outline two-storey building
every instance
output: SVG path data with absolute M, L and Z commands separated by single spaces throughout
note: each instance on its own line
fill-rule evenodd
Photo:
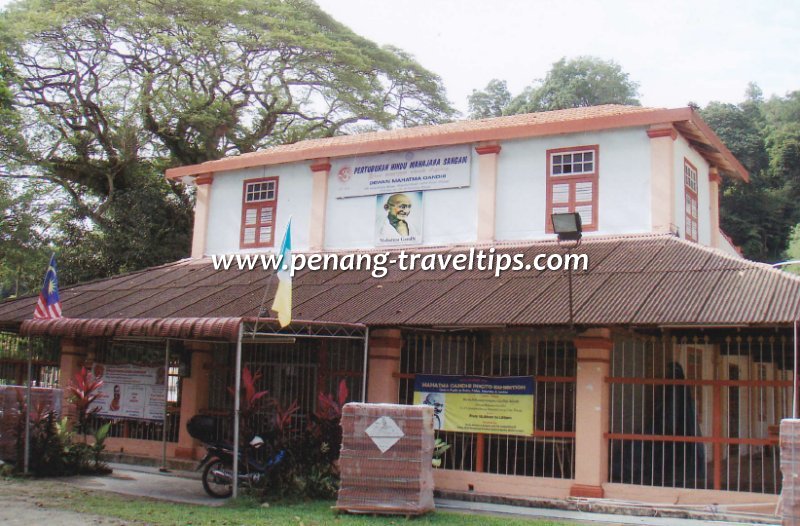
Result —
M 0 304 L 0 320 L 11 332 L 60 338 L 61 383 L 82 363 L 130 363 L 136 351 L 173 346 L 175 394 L 166 424 L 119 419 L 110 446 L 144 454 L 161 451 L 155 439 L 168 433 L 170 456 L 196 457 L 199 448 L 180 424 L 197 412 L 228 415 L 233 352 L 239 343 L 249 366 L 265 371 L 263 387 L 285 400 L 298 399 L 304 411 L 312 410 L 318 393 L 345 379 L 355 400 L 412 403 L 416 375 L 534 377 L 533 433 L 514 434 L 444 430 L 441 435 L 453 445 L 436 474 L 437 489 L 534 497 L 602 497 L 676 503 L 722 503 L 773 506 L 781 485 L 776 424 L 791 412 L 795 341 L 790 330 L 800 312 L 800 280 L 740 257 L 718 225 L 721 178 L 748 180 L 747 172 L 694 110 L 600 106 L 310 140 L 169 171 L 167 177 L 196 185 L 197 199 L 191 259 L 62 291 L 64 320 L 30 321 L 34 298 Z M 499 273 L 471 267 L 403 270 L 389 264 L 386 274 L 337 268 L 298 271 L 293 280 L 293 323 L 281 330 L 266 310 L 277 283 L 271 270 L 215 270 L 210 256 L 275 253 L 290 217 L 293 249 L 297 253 L 335 256 L 409 253 L 444 258 L 483 252 L 521 257 L 522 269 Z M 569 272 L 528 268 L 538 254 L 563 254 L 569 249 L 554 240 L 551 213 L 578 212 L 583 224 L 583 243 L 570 251 L 588 256 L 588 269 Z

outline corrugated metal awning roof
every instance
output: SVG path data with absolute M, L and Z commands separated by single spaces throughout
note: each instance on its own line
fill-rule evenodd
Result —
M 99 318 L 88 319 L 62 318 L 52 320 L 46 319 L 26 320 L 21 324 L 20 333 L 24 335 L 36 336 L 41 335 L 71 337 L 98 337 L 167 338 L 211 340 L 236 341 L 242 318 L 168 318 L 164 319 L 144 318 Z
M 800 278 L 762 264 L 746 261 L 667 235 L 639 235 L 610 237 L 587 237 L 575 252 L 589 255 L 589 271 L 573 273 L 573 307 L 576 324 L 591 326 L 774 326 L 791 324 L 800 314 Z M 566 272 L 508 271 L 496 278 L 488 271 L 401 271 L 390 267 L 388 276 L 379 279 L 371 276 L 369 271 L 301 271 L 293 281 L 293 317 L 310 322 L 378 326 L 446 326 L 450 327 L 568 325 L 569 299 Z M 65 336 L 78 327 L 103 335 L 112 325 L 131 335 L 222 335 L 229 335 L 228 319 L 256 318 L 266 287 L 268 307 L 278 281 L 270 271 L 214 270 L 209 259 L 189 260 L 62 289 L 63 313 L 73 319 L 62 321 Z M 7 326 L 32 318 L 36 297 L 0 302 L 0 324 Z M 497 253 L 523 253 L 530 262 L 534 254 L 565 252 L 553 241 L 493 245 Z M 414 250 L 428 254 L 465 253 L 469 246 Z M 28 321 L 24 329 L 34 332 L 41 323 Z M 89 324 L 106 319 L 96 330 Z

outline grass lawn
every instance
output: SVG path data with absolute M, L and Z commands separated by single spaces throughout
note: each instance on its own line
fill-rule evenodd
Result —
M 413 525 L 516 526 L 554 526 L 568 524 L 559 522 L 464 514 L 449 512 L 439 512 L 416 518 L 336 514 L 330 508 L 334 503 L 330 501 L 289 504 L 271 504 L 268 508 L 245 498 L 216 508 L 194 505 L 173 503 L 97 491 L 89 491 L 51 480 L 0 480 L 0 502 L 8 495 L 24 495 L 30 504 L 41 507 L 55 508 L 108 517 L 115 517 L 127 522 L 160 525 L 244 525 L 248 524 L 309 526 L 328 525 L 379 525 L 402 524 Z

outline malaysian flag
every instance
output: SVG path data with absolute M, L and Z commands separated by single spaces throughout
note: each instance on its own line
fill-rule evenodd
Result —
M 44 280 L 43 287 L 36 305 L 34 316 L 35 319 L 53 319 L 62 317 L 62 312 L 58 289 L 55 254 L 52 254 Z

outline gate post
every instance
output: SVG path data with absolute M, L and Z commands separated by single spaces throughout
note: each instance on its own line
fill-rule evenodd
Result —
M 74 424 L 77 414 L 69 402 L 70 395 L 67 388 L 74 378 L 84 365 L 87 358 L 87 346 L 81 342 L 75 339 L 63 338 L 61 341 L 59 379 L 59 388 L 62 389 L 63 396 L 62 403 L 62 417 L 68 417 L 70 422 L 70 427 Z
M 403 340 L 400 329 L 379 329 L 370 332 L 369 343 L 367 390 L 367 403 L 398 403 L 400 380 L 395 373 L 400 373 L 400 358 Z
M 186 349 L 191 351 L 191 376 L 183 379 L 181 383 L 180 410 L 180 425 L 178 435 L 178 442 L 176 446 L 174 455 L 178 458 L 194 459 L 198 457 L 200 442 L 189 435 L 186 424 L 192 417 L 208 407 L 208 397 L 210 381 L 210 375 L 213 344 L 201 342 L 185 342 Z
M 570 496 L 600 498 L 604 495 L 603 484 L 608 481 L 608 440 L 606 436 L 609 430 L 609 414 L 610 404 L 609 389 L 606 379 L 609 375 L 611 352 L 613 344 L 609 330 L 600 329 L 587 332 L 573 340 L 577 351 L 575 468 L 575 482 L 570 490 Z

